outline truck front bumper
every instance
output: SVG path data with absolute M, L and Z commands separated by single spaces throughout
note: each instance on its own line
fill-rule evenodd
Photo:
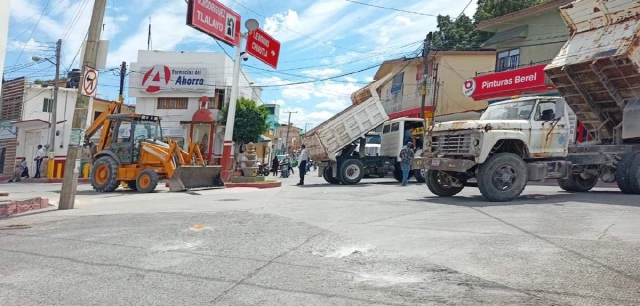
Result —
M 434 170 L 454 172 L 466 172 L 477 164 L 475 161 L 464 159 L 438 158 L 434 157 L 423 157 L 421 158 L 415 158 L 413 162 L 415 168 L 420 169 Z

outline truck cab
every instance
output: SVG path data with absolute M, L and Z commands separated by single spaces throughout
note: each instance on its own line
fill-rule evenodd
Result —
M 425 145 L 424 159 L 417 159 L 416 164 L 424 163 L 422 168 L 427 169 L 427 183 L 434 194 L 446 196 L 451 196 L 460 192 L 469 179 L 476 179 L 483 195 L 491 200 L 499 201 L 510 200 L 520 195 L 529 180 L 542 180 L 546 178 L 561 178 L 567 170 L 563 168 L 564 164 L 555 162 L 567 158 L 569 145 L 573 143 L 575 137 L 576 117 L 563 99 L 556 97 L 522 97 L 492 104 L 488 107 L 479 120 L 454 121 L 436 124 L 431 130 Z

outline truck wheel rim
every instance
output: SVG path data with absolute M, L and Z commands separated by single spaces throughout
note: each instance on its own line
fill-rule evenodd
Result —
M 96 170 L 95 179 L 97 184 L 98 183 L 100 185 L 105 184 L 108 178 L 109 174 L 109 170 L 107 166 L 105 165 L 99 165 Z
M 496 188 L 500 190 L 505 191 L 510 189 L 514 186 L 517 176 L 515 169 L 511 166 L 507 165 L 504 165 L 495 170 L 493 177 L 493 183 Z
M 349 165 L 351 166 L 348 166 L 345 172 L 348 179 L 356 179 L 358 178 L 360 173 L 360 169 L 358 166 L 354 165 Z

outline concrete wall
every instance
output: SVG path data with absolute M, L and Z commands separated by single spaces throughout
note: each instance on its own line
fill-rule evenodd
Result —
M 535 15 L 526 17 L 516 21 L 511 23 L 498 26 L 499 32 L 505 31 L 511 28 L 523 25 L 528 25 L 527 36 L 524 40 L 518 40 L 497 44 L 495 47 L 497 51 L 501 51 L 520 48 L 520 65 L 528 65 L 532 63 L 541 63 L 553 59 L 558 53 L 569 37 L 569 31 L 560 15 L 559 10 L 548 10 Z
M 437 57 L 437 61 L 439 65 L 438 77 L 441 82 L 436 105 L 436 115 L 454 114 L 469 111 L 485 109 L 488 105 L 487 101 L 475 101 L 471 98 L 463 95 L 462 88 L 464 81 L 476 76 L 477 72 L 485 71 L 495 66 L 495 54 L 479 53 L 474 55 L 453 55 L 447 54 Z

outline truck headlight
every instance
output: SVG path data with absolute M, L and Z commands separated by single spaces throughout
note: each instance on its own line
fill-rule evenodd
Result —
M 474 139 L 472 143 L 474 147 L 475 146 L 478 146 L 480 142 L 479 139 L 475 138 L 477 139 Z

